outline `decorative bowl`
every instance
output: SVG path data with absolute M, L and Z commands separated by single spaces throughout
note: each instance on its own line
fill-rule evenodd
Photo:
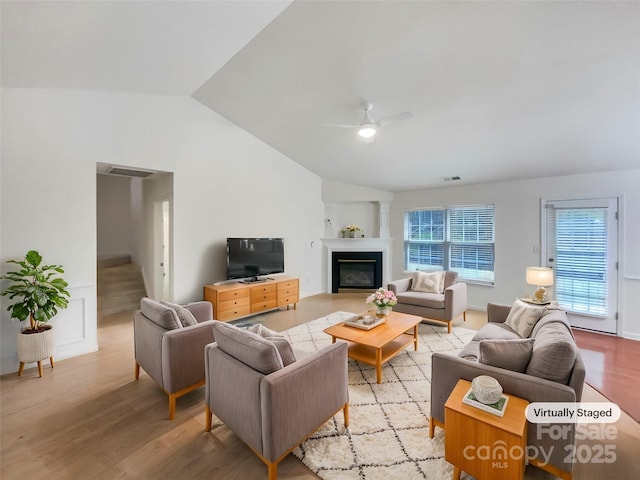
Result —
M 482 375 L 474 378 L 472 381 L 472 389 L 475 396 L 481 403 L 488 404 L 496 403 L 500 398 L 503 391 L 501 386 L 497 380 L 490 376 Z

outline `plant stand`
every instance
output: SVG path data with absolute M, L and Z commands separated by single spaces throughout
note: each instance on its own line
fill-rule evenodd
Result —
M 43 373 L 42 360 L 38 360 L 37 363 L 39 375 L 39 377 L 43 377 Z M 21 376 L 24 368 L 25 362 L 20 362 L 19 370 L 17 375 Z M 54 368 L 54 362 L 53 357 L 52 355 L 49 359 L 51 367 L 52 368 Z
M 18 374 L 21 377 L 25 363 L 37 362 L 39 377 L 43 376 L 42 360 L 49 358 L 50 365 L 54 369 L 54 364 L 53 355 L 55 351 L 55 340 L 53 327 L 42 332 L 30 334 L 25 334 L 20 331 L 17 335 L 17 352 L 20 363 Z

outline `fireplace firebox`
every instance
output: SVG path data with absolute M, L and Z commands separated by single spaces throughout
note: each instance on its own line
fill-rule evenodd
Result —
M 351 291 L 365 290 L 372 291 L 382 286 L 382 252 L 332 252 L 332 293 Z

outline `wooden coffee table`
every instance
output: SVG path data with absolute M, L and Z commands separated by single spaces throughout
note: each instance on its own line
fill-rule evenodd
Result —
M 422 321 L 422 317 L 400 313 L 392 311 L 386 318 L 386 322 L 370 330 L 364 330 L 339 323 L 324 329 L 324 332 L 331 336 L 334 344 L 337 338 L 348 342 L 348 356 L 352 359 L 375 366 L 377 383 L 381 383 L 382 377 L 382 365 L 403 350 L 410 344 L 414 343 L 414 350 L 418 351 L 418 341 L 417 326 Z

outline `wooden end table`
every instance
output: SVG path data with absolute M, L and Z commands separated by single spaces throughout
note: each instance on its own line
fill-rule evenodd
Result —
M 445 459 L 454 466 L 453 479 L 458 480 L 462 470 L 480 480 L 488 479 L 495 480 L 506 480 L 523 479 L 526 456 L 527 424 L 525 413 L 528 402 L 521 398 L 505 394 L 509 398 L 503 418 L 463 403 L 462 399 L 472 385 L 469 381 L 459 380 L 445 404 Z
M 414 350 L 418 351 L 418 325 L 422 321 L 422 317 L 392 311 L 386 318 L 386 322 L 370 330 L 364 330 L 339 323 L 324 329 L 324 332 L 331 336 L 334 344 L 337 338 L 349 342 L 347 357 L 376 367 L 376 382 L 381 384 L 382 376 L 382 365 L 403 350 L 410 344 L 414 343 Z

